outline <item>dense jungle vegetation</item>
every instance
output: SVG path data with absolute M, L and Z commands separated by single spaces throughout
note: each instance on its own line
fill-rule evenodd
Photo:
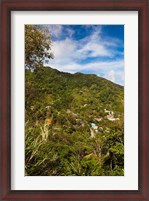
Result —
M 43 67 L 43 61 L 45 57 L 53 58 L 53 55 L 47 51 L 47 56 L 44 52 L 50 48 L 50 39 L 46 33 L 34 26 L 26 25 L 26 35 L 25 44 L 26 50 L 25 89 L 25 174 L 28 176 L 120 176 L 124 175 L 124 88 L 105 79 L 92 74 L 74 73 L 76 74 L 65 73 L 49 67 Z M 49 45 L 47 48 L 41 48 L 41 41 L 46 41 Z M 35 49 L 38 50 L 36 55 Z M 38 40 L 35 40 L 37 36 Z

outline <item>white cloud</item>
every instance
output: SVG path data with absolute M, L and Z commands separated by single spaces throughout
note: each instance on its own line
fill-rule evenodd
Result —
M 69 61 L 73 59 L 75 57 L 75 53 L 77 50 L 77 43 L 74 41 L 70 39 L 64 39 L 66 40 L 57 41 L 53 42 L 52 45 L 52 51 L 54 52 L 55 62 L 59 61 L 60 62 L 64 63 L 65 60 L 69 60 Z
M 50 33 L 52 35 L 56 37 L 60 37 L 62 33 L 63 26 L 61 25 L 49 25 L 47 26 Z
M 101 35 L 101 30 L 99 27 L 96 31 L 96 27 L 95 30 L 92 34 L 85 38 L 81 41 L 80 42 L 81 45 L 79 46 L 83 45 L 82 46 L 79 51 L 80 53 L 90 57 L 98 57 L 98 56 L 100 57 L 113 56 L 113 51 L 110 51 L 112 50 L 108 47 L 108 41 L 106 41 L 106 44 L 104 40 L 102 40 Z M 111 41 L 109 41 L 109 46 L 111 43 Z
M 125 78 L 124 71 L 121 75 L 121 80 L 125 81 L 124 80 L 124 76 Z
M 72 37 L 74 33 L 74 30 L 70 28 L 67 28 L 66 30 L 68 37 Z
M 105 76 L 105 78 L 113 82 L 115 82 L 115 78 L 116 80 L 115 75 L 116 74 L 115 71 L 112 70 L 108 72 Z
M 79 50 L 80 53 L 90 57 L 96 57 L 100 56 L 98 57 L 112 56 L 111 52 L 101 44 L 99 42 L 99 45 L 96 41 L 96 43 L 91 41 L 89 42 L 83 47 Z
M 74 30 L 68 27 L 64 29 L 66 30 L 63 29 L 63 25 L 48 25 L 46 26 L 48 29 L 50 34 L 55 37 L 57 38 L 61 37 L 64 33 L 64 31 L 66 35 L 67 33 L 67 37 L 71 37 L 70 38 L 73 36 L 74 32 Z
M 66 38 L 66 39 L 54 41 L 52 44 L 52 50 L 54 54 L 55 58 L 55 60 L 63 60 L 59 62 L 65 63 L 63 62 L 67 61 L 66 62 L 76 59 L 77 60 L 85 59 L 89 57 L 91 58 L 94 57 L 107 57 L 107 56 L 111 58 L 114 56 L 115 51 L 108 47 L 107 48 L 107 43 L 108 43 L 107 41 L 105 46 L 105 42 L 103 43 L 101 38 L 100 37 L 100 31 L 96 31 L 91 35 L 81 40 L 79 40 L 77 41 L 71 38 Z M 111 44 L 112 41 L 108 42 Z

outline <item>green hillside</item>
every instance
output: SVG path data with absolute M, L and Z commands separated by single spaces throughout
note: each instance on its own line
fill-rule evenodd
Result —
M 25 69 L 25 107 L 26 125 L 25 148 L 25 155 L 26 175 L 55 176 L 67 176 L 71 175 L 78 176 L 107 176 L 124 175 L 124 88 L 105 79 L 92 74 L 87 74 L 77 73 L 73 74 L 61 72 L 55 69 L 48 67 L 43 67 L 33 72 Z

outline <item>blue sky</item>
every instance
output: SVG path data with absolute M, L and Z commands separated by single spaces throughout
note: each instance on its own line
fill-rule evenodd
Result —
M 116 83 L 124 86 L 124 25 L 46 25 L 51 35 L 52 45 L 51 49 L 54 54 L 54 60 L 50 59 L 47 65 L 64 72 L 74 73 L 79 72 L 90 74 L 95 74 L 99 76 L 103 77 Z

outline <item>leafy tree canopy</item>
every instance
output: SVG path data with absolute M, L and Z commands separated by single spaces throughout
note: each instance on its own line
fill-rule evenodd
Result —
M 53 54 L 51 51 L 51 40 L 50 35 L 47 29 L 43 29 L 45 30 L 39 28 L 35 25 L 26 25 L 25 28 L 25 66 L 27 69 L 34 70 L 42 66 L 43 63 L 47 61 L 46 59 L 50 59 L 53 58 Z

